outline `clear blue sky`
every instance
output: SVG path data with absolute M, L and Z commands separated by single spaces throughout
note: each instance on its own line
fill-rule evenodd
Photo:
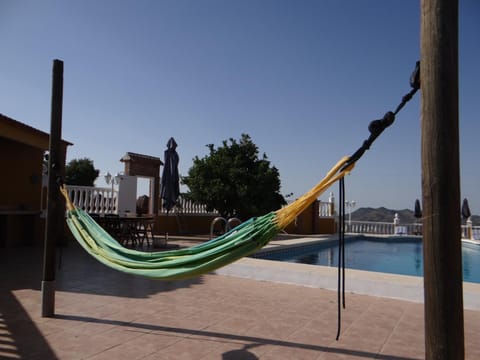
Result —
M 280 171 L 283 195 L 292 192 L 296 198 L 317 183 L 340 157 L 352 154 L 368 136 L 367 124 L 395 108 L 409 88 L 409 77 L 420 52 L 420 2 L 400 0 L 330 1 L 233 0 L 123 1 L 0 0 L 0 113 L 47 132 L 50 127 L 52 61 L 57 58 L 64 61 L 63 138 L 73 143 L 68 152 L 68 160 L 89 157 L 102 173 L 123 171 L 123 164 L 119 160 L 127 151 L 162 157 L 168 140 L 172 136 L 177 140 L 181 174 L 186 175 L 195 155 L 202 157 L 207 153 L 206 144 L 220 145 L 223 140 L 247 133 Z M 398 115 L 396 121 L 361 159 L 347 181 L 347 200 L 355 200 L 358 207 L 413 208 L 415 198 L 421 198 L 420 135 L 420 103 L 418 96 Z M 469 199 L 472 212 L 480 214 L 480 177 L 479 154 L 480 125 L 478 112 L 480 75 L 480 1 L 462 0 L 460 4 L 460 68 L 461 196 Z M 105 185 L 102 177 L 96 185 Z

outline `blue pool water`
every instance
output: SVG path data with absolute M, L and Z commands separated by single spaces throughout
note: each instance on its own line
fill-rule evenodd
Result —
M 362 237 L 358 238 L 348 239 L 345 246 L 345 263 L 347 268 L 370 271 L 417 276 L 423 276 L 423 264 L 422 243 L 420 238 L 407 238 L 389 239 Z M 256 256 L 265 259 L 328 266 L 338 266 L 338 242 L 333 243 L 309 245 L 293 249 L 267 252 Z M 480 245 L 464 244 L 462 246 L 463 274 L 464 281 L 480 283 Z

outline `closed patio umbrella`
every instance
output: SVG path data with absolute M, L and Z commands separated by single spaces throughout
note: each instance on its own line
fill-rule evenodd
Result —
M 417 218 L 417 219 L 422 218 L 422 212 L 420 202 L 418 199 L 416 199 L 414 209 L 414 217 Z
M 167 210 L 167 214 L 171 210 L 176 203 L 180 193 L 179 188 L 179 176 L 178 169 L 179 157 L 176 151 L 177 144 L 172 136 L 167 143 L 167 149 L 164 153 L 164 168 L 161 183 L 162 187 L 161 192 L 161 197 L 163 200 L 163 207 Z
M 421 205 L 419 199 L 417 199 L 415 200 L 414 211 L 414 217 L 417 219 L 421 219 L 423 214 L 422 213 Z M 421 227 L 417 226 L 415 226 L 414 234 L 419 235 L 421 235 L 422 231 Z
M 466 220 L 471 216 L 471 212 L 469 206 L 468 200 L 465 197 L 462 204 L 461 214 L 465 221 Z

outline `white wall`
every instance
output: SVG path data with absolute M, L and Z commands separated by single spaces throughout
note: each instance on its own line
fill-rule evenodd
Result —
M 126 213 L 136 214 L 136 205 L 137 183 L 137 176 L 119 175 L 118 180 L 118 214 L 122 215 Z

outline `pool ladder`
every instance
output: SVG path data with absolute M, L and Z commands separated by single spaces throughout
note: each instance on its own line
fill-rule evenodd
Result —
M 214 238 L 213 237 L 213 232 L 215 228 L 215 225 L 220 222 L 223 223 L 223 229 L 225 233 L 242 223 L 242 221 L 236 217 L 229 218 L 228 221 L 226 218 L 222 217 L 217 217 L 212 220 L 210 228 L 210 239 Z

